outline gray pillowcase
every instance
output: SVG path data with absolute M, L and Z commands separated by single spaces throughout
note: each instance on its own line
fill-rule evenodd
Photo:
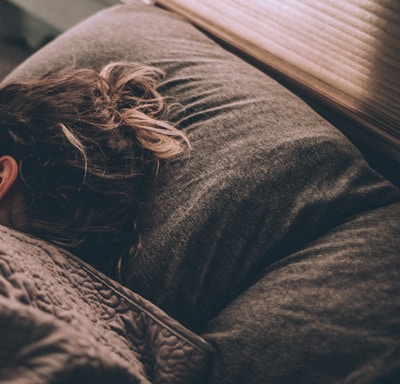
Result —
M 257 282 L 236 298 L 202 329 L 202 335 L 217 351 L 213 363 L 213 375 L 210 384 L 302 383 L 307 384 L 334 383 L 371 384 L 400 382 L 400 317 L 400 266 L 399 261 L 400 239 L 400 202 L 374 210 L 363 212 L 329 231 L 296 252 L 261 271 Z
M 111 61 L 126 60 L 154 65 L 166 71 L 166 79 L 162 87 L 163 94 L 184 106 L 184 113 L 172 116 L 187 133 L 193 147 L 190 159 L 164 165 L 148 193 L 141 217 L 142 251 L 133 259 L 123 261 L 123 276 L 125 284 L 144 296 L 193 329 L 199 329 L 235 297 L 258 279 L 260 270 L 296 251 L 324 233 L 361 212 L 384 206 L 399 200 L 398 190 L 370 168 L 358 150 L 336 129 L 319 116 L 307 105 L 274 80 L 224 49 L 179 17 L 152 6 L 137 4 L 113 7 L 89 19 L 62 35 L 23 64 L 5 80 L 10 81 L 66 67 L 99 67 Z

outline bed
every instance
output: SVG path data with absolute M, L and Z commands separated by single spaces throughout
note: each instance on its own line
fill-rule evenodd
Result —
M 0 382 L 13 383 L 385 383 L 400 381 L 400 189 L 370 166 L 359 149 L 339 130 L 280 82 L 225 48 L 181 16 L 156 6 L 136 3 L 110 7 L 72 27 L 25 61 L 4 80 L 3 84 L 67 67 L 100 67 L 111 61 L 135 61 L 157 66 L 167 73 L 160 91 L 185 108 L 184 114 L 171 115 L 187 134 L 193 147 L 190 158 L 166 164 L 148 189 L 141 214 L 143 248 L 136 258 L 122 260 L 122 277 L 118 282 L 67 252 L 41 240 L 5 227 L 1 228 L 0 340 Z

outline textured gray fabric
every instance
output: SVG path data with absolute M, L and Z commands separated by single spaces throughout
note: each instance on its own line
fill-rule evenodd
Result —
M 148 201 L 143 210 L 142 231 L 142 250 L 135 260 L 124 260 L 125 281 L 128 286 L 147 297 L 184 323 L 196 329 L 207 321 L 253 281 L 260 269 L 289 254 L 356 213 L 398 200 L 398 193 L 391 185 L 369 169 L 361 155 L 338 131 L 318 116 L 305 104 L 273 80 L 224 50 L 187 23 L 164 11 L 144 5 L 111 8 L 69 31 L 22 65 L 6 81 L 67 66 L 100 66 L 112 60 L 131 60 L 155 65 L 166 70 L 165 94 L 184 105 L 185 112 L 180 125 L 188 134 L 193 146 L 190 160 L 164 167 L 149 194 Z
M 69 31 L 22 65 L 7 81 L 68 66 L 100 66 L 112 60 L 132 60 L 156 65 L 166 70 L 165 94 L 184 105 L 185 113 L 180 126 L 187 131 L 194 148 L 190 160 L 163 168 L 149 196 L 148 202 L 143 211 L 142 236 L 142 251 L 135 260 L 124 260 L 125 278 L 127 285 L 146 296 L 192 328 L 209 319 L 250 283 L 260 269 L 287 255 L 354 214 L 395 201 L 399 196 L 394 188 L 368 168 L 358 151 L 335 129 L 318 116 L 300 100 L 268 77 L 222 49 L 185 22 L 166 12 L 144 5 L 115 7 L 98 15 Z
M 364 213 L 335 228 L 297 252 L 263 271 L 258 282 L 240 296 L 224 311 L 208 324 L 203 336 L 215 347 L 214 375 L 211 383 L 260 383 L 260 377 L 266 383 L 383 383 L 400 383 L 400 262 L 399 258 L 400 240 L 400 203 L 391 206 Z M 232 364 L 240 355 L 240 364 Z
M 163 93 L 185 106 L 185 114 L 176 116 L 192 142 L 193 150 L 190 159 L 164 166 L 148 194 L 141 217 L 142 249 L 135 259 L 123 261 L 124 283 L 194 330 L 202 331 L 217 351 L 213 374 L 215 383 L 301 382 L 300 374 L 306 382 L 332 382 L 364 376 L 370 359 L 380 363 L 385 353 L 394 357 L 391 338 L 400 333 L 394 311 L 398 309 L 399 229 L 399 191 L 370 168 L 357 150 L 340 132 L 318 116 L 304 103 L 270 78 L 221 48 L 190 25 L 165 11 L 143 5 L 113 7 L 69 31 L 23 64 L 7 81 L 68 66 L 100 66 L 108 62 L 123 59 L 153 64 L 166 70 Z M 362 292 L 372 293 L 365 299 Z M 327 363 L 332 359 L 334 368 Z
M 183 327 L 152 304 L 99 273 L 73 256 L 42 241 L 0 226 L 0 383 L 14 384 L 109 383 L 121 384 L 136 383 L 202 383 L 206 379 L 211 355 L 210 346 L 202 339 Z

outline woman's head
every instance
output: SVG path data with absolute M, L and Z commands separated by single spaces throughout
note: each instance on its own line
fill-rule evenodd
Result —
M 18 174 L 5 198 L 0 199 L 3 212 L 7 211 L 9 225 L 54 242 L 95 263 L 101 264 L 107 256 L 98 254 L 121 250 L 122 243 L 128 245 L 132 240 L 138 212 L 146 180 L 156 172 L 160 159 L 172 158 L 183 153 L 189 145 L 184 135 L 166 121 L 167 107 L 156 89 L 156 83 L 159 73 L 153 68 L 111 63 L 99 72 L 90 69 L 66 70 L 50 74 L 42 78 L 5 86 L 0 91 L 0 159 L 14 159 Z M 98 255 L 92 253 L 97 249 Z M 111 261 L 116 254 L 110 256 Z

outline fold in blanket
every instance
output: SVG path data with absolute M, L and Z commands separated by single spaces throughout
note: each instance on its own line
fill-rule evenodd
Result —
M 46 243 L 2 227 L 0 231 L 0 383 L 16 384 L 49 383 L 199 383 L 205 380 L 211 351 L 209 345 L 202 339 L 186 329 L 155 306 L 89 267 L 73 256 Z

